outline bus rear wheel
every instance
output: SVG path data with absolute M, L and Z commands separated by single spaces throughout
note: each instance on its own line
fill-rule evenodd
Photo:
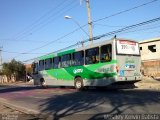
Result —
M 47 88 L 46 83 L 45 85 L 45 81 L 42 77 L 40 80 L 40 84 L 42 88 Z
M 75 88 L 79 90 L 83 89 L 83 81 L 81 77 L 76 77 L 78 78 L 75 78 L 74 84 Z

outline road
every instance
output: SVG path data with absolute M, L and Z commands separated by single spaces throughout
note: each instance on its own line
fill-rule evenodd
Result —
M 34 114 L 41 118 L 49 118 L 53 119 L 54 118 L 67 120 L 74 119 L 80 119 L 84 120 L 87 119 L 91 120 L 93 119 L 98 120 L 103 118 L 107 119 L 106 117 L 109 115 L 114 115 L 135 114 L 139 115 L 154 114 L 160 114 L 159 107 L 160 109 L 160 91 L 158 90 L 132 89 L 134 90 L 107 90 L 93 89 L 82 91 L 78 91 L 74 89 L 70 88 L 54 88 L 42 89 L 32 86 L 0 86 L 0 101 L 5 104 L 21 111 L 30 114 Z M 157 117 L 160 119 L 160 116 Z

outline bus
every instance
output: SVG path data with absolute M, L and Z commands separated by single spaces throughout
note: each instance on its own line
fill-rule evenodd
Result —
M 138 42 L 131 40 L 125 39 L 115 38 L 113 39 L 107 40 L 97 43 L 91 44 L 93 45 L 84 46 L 77 48 L 50 54 L 42 56 L 37 59 L 33 62 L 33 69 L 34 85 L 50 86 L 72 86 L 78 89 L 82 89 L 89 86 L 100 87 L 105 87 L 110 85 L 127 84 L 133 84 L 141 80 L 141 74 L 140 70 L 141 62 L 139 46 Z

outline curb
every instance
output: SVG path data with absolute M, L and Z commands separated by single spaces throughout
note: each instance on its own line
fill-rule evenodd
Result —
M 6 106 L 11 109 L 21 112 L 27 115 L 32 115 L 33 118 L 27 119 L 26 120 L 39 120 L 39 119 L 42 120 L 40 119 L 44 120 L 42 119 L 49 120 L 53 120 L 56 118 L 54 116 L 47 113 L 47 112 L 42 114 L 42 113 L 39 112 L 41 111 L 35 111 L 37 110 L 30 109 L 23 107 L 22 107 L 18 105 L 13 104 L 7 100 L 2 98 L 0 98 L 0 103 L 5 106 Z M 66 120 L 67 119 L 62 118 L 62 120 Z M 24 120 L 26 119 L 22 118 L 24 119 Z
M 0 99 L 0 103 L 1 103 L 6 106 L 12 109 L 14 109 L 23 113 L 28 114 L 36 114 L 34 115 L 38 114 L 36 115 L 40 114 L 40 111 L 38 111 L 24 107 L 17 105 L 16 105 L 5 99 L 1 98 Z

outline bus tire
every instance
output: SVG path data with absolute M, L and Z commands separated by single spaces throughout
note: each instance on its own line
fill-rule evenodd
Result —
M 83 89 L 83 81 L 81 77 L 77 77 L 76 79 L 75 77 L 74 85 L 76 89 L 81 90 Z
M 45 81 L 42 77 L 40 80 L 40 84 L 42 88 L 47 88 L 46 84 L 45 86 Z

